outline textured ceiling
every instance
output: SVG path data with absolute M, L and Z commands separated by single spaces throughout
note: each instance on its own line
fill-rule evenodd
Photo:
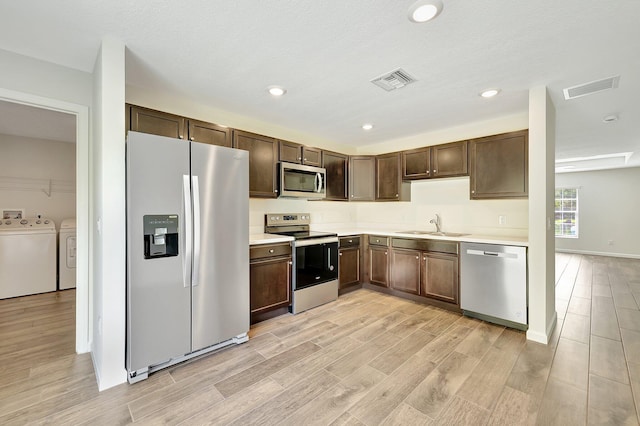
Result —
M 443 13 L 431 23 L 413 24 L 405 16 L 413 0 L 394 1 L 190 0 L 66 1 L 0 0 L 0 48 L 84 71 L 91 72 L 101 38 L 108 35 L 122 40 L 127 46 L 127 83 L 142 88 L 175 91 L 194 101 L 345 144 L 360 146 L 527 111 L 529 87 L 547 85 L 557 111 L 557 158 L 636 151 L 630 161 L 640 165 L 640 102 L 636 101 L 640 88 L 640 1 L 545 0 L 535 1 L 490 0 L 480 2 L 445 0 Z M 620 74 L 620 88 L 568 101 L 561 96 L 563 88 Z M 399 91 L 385 92 L 368 81 L 399 66 L 419 80 Z M 266 94 L 265 87 L 275 84 L 288 88 L 285 98 L 275 100 Z M 488 100 L 478 97 L 479 91 L 491 87 L 502 88 L 498 97 Z M 606 125 L 601 119 L 614 112 L 620 116 L 620 121 Z M 374 130 L 365 133 L 360 127 L 363 122 L 375 123 Z

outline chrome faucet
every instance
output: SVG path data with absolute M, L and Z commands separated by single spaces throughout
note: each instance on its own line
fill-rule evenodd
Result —
M 435 225 L 436 227 L 436 232 L 440 233 L 441 232 L 441 222 L 439 214 L 436 213 L 435 215 L 435 219 L 431 219 L 430 222 L 430 223 Z

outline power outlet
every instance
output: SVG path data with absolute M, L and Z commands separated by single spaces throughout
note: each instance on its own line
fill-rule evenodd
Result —
M 499 225 L 506 225 L 507 223 L 507 216 L 505 215 L 499 215 L 498 221 Z

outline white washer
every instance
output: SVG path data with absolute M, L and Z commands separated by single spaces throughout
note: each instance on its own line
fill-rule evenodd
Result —
M 76 218 L 64 219 L 61 223 L 59 234 L 59 290 L 74 288 L 76 287 Z
M 46 292 L 56 291 L 56 232 L 55 223 L 51 220 L 43 218 L 26 218 L 22 219 L 0 219 L 0 299 L 8 298 Z

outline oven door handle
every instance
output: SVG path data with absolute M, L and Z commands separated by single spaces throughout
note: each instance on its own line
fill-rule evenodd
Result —
M 301 247 L 319 245 L 323 244 L 338 243 L 338 237 L 327 237 L 325 238 L 314 238 L 303 240 L 297 240 L 293 242 L 294 247 Z

